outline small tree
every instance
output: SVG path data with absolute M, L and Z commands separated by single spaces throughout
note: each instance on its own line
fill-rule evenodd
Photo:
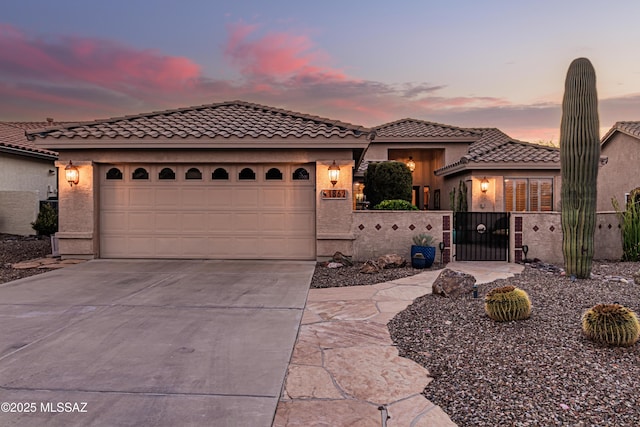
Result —
M 364 194 L 373 207 L 385 200 L 405 200 L 411 203 L 412 189 L 412 177 L 411 172 L 403 162 L 389 161 L 388 162 L 370 163 L 364 177 Z
M 58 216 L 54 208 L 48 203 L 44 203 L 41 207 L 38 215 L 36 221 L 31 223 L 32 227 L 39 235 L 43 235 L 50 236 L 56 233 L 58 229 Z

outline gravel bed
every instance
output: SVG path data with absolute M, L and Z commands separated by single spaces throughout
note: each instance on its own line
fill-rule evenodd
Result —
M 573 281 L 557 272 L 527 266 L 522 274 L 510 279 L 479 285 L 479 298 L 465 297 L 452 300 L 428 294 L 419 298 L 388 324 L 391 335 L 402 356 L 409 358 L 427 368 L 433 378 L 422 394 L 438 405 L 460 426 L 639 426 L 640 419 L 640 343 L 628 348 L 603 347 L 588 340 L 581 333 L 580 318 L 585 310 L 596 304 L 618 302 L 640 313 L 640 284 L 634 284 L 632 276 L 640 267 L 640 263 L 594 263 L 591 279 Z M 523 321 L 502 323 L 493 322 L 484 312 L 483 297 L 490 289 L 510 284 L 528 291 L 533 306 L 531 318 Z
M 311 288 L 321 288 L 351 286 L 371 285 L 394 280 L 414 275 L 429 270 L 441 268 L 435 263 L 428 269 L 414 269 L 410 265 L 399 268 L 393 268 L 385 269 L 378 273 L 370 274 L 364 274 L 359 272 L 364 263 L 356 263 L 352 266 L 346 266 L 338 268 L 331 268 L 323 266 L 322 263 L 317 263 L 311 283 Z
M 5 234 L 0 234 L 0 283 L 3 283 L 43 273 L 49 270 L 41 269 L 31 269 L 19 270 L 11 268 L 11 264 L 32 259 L 44 257 L 51 253 L 51 246 L 49 237 L 18 236 Z

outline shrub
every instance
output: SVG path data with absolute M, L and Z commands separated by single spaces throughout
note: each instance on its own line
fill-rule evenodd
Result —
M 395 199 L 393 200 L 385 200 L 374 206 L 374 210 L 418 210 L 418 208 L 409 202 L 404 200 Z
M 488 316 L 492 319 L 499 322 L 517 320 L 521 320 L 529 318 L 531 311 L 531 303 L 527 293 L 523 290 L 512 286 L 506 286 L 492 289 L 485 297 L 485 310 Z
M 403 162 L 389 161 L 388 162 L 370 163 L 364 177 L 364 194 L 373 207 L 385 200 L 393 200 L 398 199 L 410 202 L 412 197 L 412 176 L 410 170 Z
M 31 223 L 32 227 L 39 235 L 43 235 L 50 236 L 56 233 L 58 229 L 58 216 L 54 208 L 48 203 L 42 204 L 38 215 L 35 222 Z
M 629 346 L 634 344 L 640 336 L 640 324 L 636 315 L 633 311 L 619 304 L 599 304 L 586 311 L 582 317 L 582 327 L 583 331 L 588 338 L 598 343 L 616 346 Z
M 621 211 L 617 200 L 613 197 L 612 202 L 613 206 L 616 211 L 621 224 L 622 241 L 623 251 L 623 261 L 640 261 L 640 203 L 636 201 L 633 192 L 631 199 L 624 212 Z

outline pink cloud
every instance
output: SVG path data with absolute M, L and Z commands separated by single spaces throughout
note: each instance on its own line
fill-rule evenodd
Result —
M 185 58 L 165 55 L 153 50 L 140 50 L 109 41 L 88 38 L 64 37 L 51 40 L 47 39 L 32 37 L 7 24 L 0 24 L 0 76 L 16 81 L 37 80 L 58 84 L 62 83 L 78 85 L 90 84 L 125 93 L 132 93 L 162 91 L 160 92 L 174 91 L 192 85 L 194 80 L 200 76 L 200 66 Z
M 224 51 L 226 57 L 247 76 L 261 78 L 284 79 L 291 78 L 301 80 L 309 79 L 316 80 L 347 80 L 348 78 L 342 71 L 321 64 L 327 60 L 327 56 L 317 49 L 308 37 L 284 32 L 272 32 L 256 38 L 250 38 L 258 31 L 258 26 L 241 23 L 237 23 L 227 26 L 229 35 Z

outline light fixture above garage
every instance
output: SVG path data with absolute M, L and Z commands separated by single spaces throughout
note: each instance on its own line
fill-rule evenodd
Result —
M 75 184 L 77 185 L 79 181 L 79 171 L 77 167 L 72 164 L 72 161 L 69 161 L 69 163 L 65 168 L 65 176 L 68 183 L 72 186 Z
M 481 181 L 480 186 L 482 192 L 485 193 L 488 191 L 489 187 L 489 182 L 485 176 Z
M 329 179 L 333 186 L 335 186 L 339 179 L 340 169 L 340 167 L 336 164 L 335 159 L 332 164 L 328 169 Z
M 414 171 L 416 167 L 416 164 L 412 157 L 413 156 L 409 156 L 409 159 L 406 163 L 406 165 L 411 172 L 415 172 Z

